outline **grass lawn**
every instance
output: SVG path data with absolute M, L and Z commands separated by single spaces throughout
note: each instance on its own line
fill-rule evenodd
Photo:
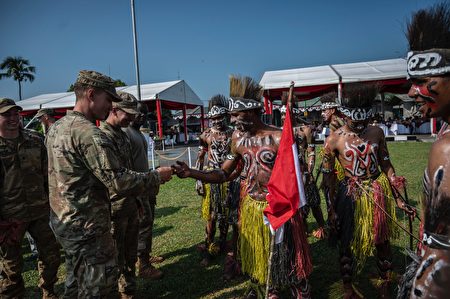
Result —
M 139 298 L 234 298 L 242 296 L 247 287 L 247 280 L 244 276 L 226 284 L 221 279 L 223 264 L 223 257 L 216 258 L 209 267 L 204 268 L 199 265 L 200 258 L 195 246 L 204 240 L 204 223 L 200 217 L 200 209 L 201 201 L 194 188 L 194 180 L 190 179 L 182 180 L 174 177 L 170 182 L 162 186 L 158 201 L 154 234 L 154 253 L 166 257 L 166 261 L 159 266 L 165 275 L 162 280 L 150 282 L 138 279 L 138 292 Z M 337 254 L 337 250 L 329 247 L 326 240 L 318 241 L 310 236 L 309 241 L 311 245 L 314 269 L 310 279 L 313 298 L 339 298 L 341 287 Z M 411 202 L 417 205 L 421 192 L 421 181 L 431 144 L 415 142 L 399 142 L 388 144 L 391 156 L 397 174 L 406 176 L 408 183 L 408 190 Z M 376 298 L 375 289 L 367 277 L 372 273 L 376 273 L 375 259 L 369 258 L 365 268 L 356 278 L 355 284 L 367 298 Z M 38 298 L 40 293 L 37 287 L 38 279 L 35 262 L 27 260 L 25 264 L 24 277 L 27 290 L 27 298 Z M 404 249 L 409 246 L 409 237 L 402 232 L 400 238 L 393 243 L 394 265 L 397 272 L 403 272 L 406 264 Z M 57 286 L 57 291 L 62 294 L 64 277 L 64 266 L 60 266 L 60 280 Z M 405 228 L 409 223 L 403 218 L 403 214 L 399 212 L 399 220 Z M 311 214 L 308 220 L 310 228 L 315 228 L 316 224 Z M 418 222 L 414 221 L 414 227 L 417 232 Z M 24 250 L 28 250 L 28 246 L 24 242 Z M 324 202 L 322 202 L 323 211 L 326 211 Z

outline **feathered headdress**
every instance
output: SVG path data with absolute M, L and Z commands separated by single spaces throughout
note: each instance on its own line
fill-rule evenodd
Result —
M 256 109 L 262 109 L 263 105 L 260 100 L 262 95 L 262 87 L 250 77 L 244 77 L 231 75 L 230 78 L 230 89 L 229 108 L 230 112 L 237 111 L 242 111 Z
M 357 121 L 364 120 L 368 118 L 373 116 L 372 104 L 379 91 L 379 87 L 374 84 L 368 84 L 357 83 L 353 84 L 346 85 L 343 92 L 342 106 L 337 109 L 346 116 L 352 119 Z
M 426 10 L 422 9 L 413 14 L 412 18 L 407 27 L 407 37 L 409 44 L 410 51 L 407 58 L 408 61 L 407 66 L 408 76 L 411 78 L 417 78 L 431 76 L 437 76 L 450 73 L 450 4 L 448 2 L 436 5 Z
M 209 118 L 216 117 L 216 116 L 228 114 L 229 110 L 228 109 L 228 99 L 224 96 L 219 94 L 212 97 L 211 98 L 209 102 L 208 108 L 208 112 L 207 117 Z

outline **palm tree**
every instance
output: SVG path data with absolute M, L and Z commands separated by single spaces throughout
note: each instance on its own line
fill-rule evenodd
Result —
M 17 57 L 7 56 L 0 65 L 0 70 L 6 70 L 6 72 L 0 73 L 0 79 L 7 78 L 12 78 L 16 81 L 18 81 L 19 87 L 19 101 L 22 100 L 22 92 L 21 81 L 28 81 L 32 82 L 35 78 L 33 74 L 35 73 L 35 67 L 29 65 L 29 61 L 21 57 Z

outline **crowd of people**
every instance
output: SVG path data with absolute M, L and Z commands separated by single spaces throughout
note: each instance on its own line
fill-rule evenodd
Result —
M 416 210 L 404 199 L 405 179 L 396 174 L 382 129 L 368 124 L 376 120 L 371 107 L 379 89 L 375 85 L 358 83 L 345 85 L 340 103 L 335 92 L 321 96 L 322 119 L 329 129 L 322 151 L 316 153 L 313 131 L 309 125 L 295 122 L 289 101 L 282 111 L 286 130 L 293 130 L 298 155 L 294 159 L 302 175 L 299 181 L 301 201 L 296 201 L 288 218 L 275 231 L 268 226 L 263 215 L 281 209 L 269 188 L 283 131 L 262 121 L 262 87 L 249 77 L 231 76 L 229 97 L 218 95 L 210 99 L 208 116 L 211 126 L 202 133 L 196 166 L 192 168 L 180 161 L 170 167 L 149 170 L 146 141 L 140 130 L 148 110 L 133 95 L 115 90 L 113 79 L 94 71 L 80 71 L 74 85 L 76 98 L 75 107 L 56 122 L 51 111 L 40 111 L 37 116 L 43 120 L 42 134 L 22 127 L 19 114 L 22 109 L 13 99 L 0 98 L 0 298 L 22 298 L 24 294 L 22 242 L 26 234 L 37 250 L 39 282 L 43 298 L 59 298 L 54 289 L 61 260 L 60 249 L 64 251 L 66 272 L 63 298 L 135 298 L 137 276 L 147 279 L 160 279 L 163 273 L 152 265 L 164 259 L 150 254 L 156 198 L 160 185 L 170 180 L 174 173 L 180 178 L 195 178 L 197 191 L 202 197 L 202 215 L 206 222 L 205 242 L 199 246 L 202 257 L 201 264 L 207 266 L 215 255 L 225 253 L 224 278 L 228 280 L 245 273 L 250 279 L 246 298 L 280 298 L 280 290 L 290 289 L 293 298 L 310 298 L 312 285 L 308 282 L 314 263 L 308 243 L 306 218 L 311 211 L 319 227 L 311 234 L 317 238 L 328 238 L 338 248 L 339 258 L 337 262 L 344 287 L 344 298 L 363 298 L 352 282 L 369 256 L 374 255 L 379 276 L 377 287 L 380 298 L 390 298 L 390 285 L 395 283 L 392 265 L 391 241 L 399 235 L 397 216 L 398 208 L 411 218 L 417 217 Z M 426 118 L 440 117 L 444 122 L 436 141 L 432 146 L 423 181 L 424 196 L 417 250 L 401 281 L 398 298 L 448 298 L 450 277 L 449 204 L 449 173 L 450 69 L 450 6 L 442 4 L 429 9 L 416 12 L 408 26 L 409 52 L 407 69 L 411 84 L 409 94 L 420 106 L 419 112 Z M 321 157 L 320 173 L 323 177 L 321 186 L 326 202 L 326 221 L 321 209 L 319 190 L 316 184 L 318 174 L 314 174 L 316 155 Z M 215 241 L 216 225 L 219 225 L 219 241 Z M 228 242 L 228 230 L 231 225 L 233 233 Z

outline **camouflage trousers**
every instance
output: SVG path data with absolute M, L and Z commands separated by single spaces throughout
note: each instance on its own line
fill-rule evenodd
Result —
M 60 248 L 50 227 L 48 215 L 29 222 L 22 222 L 17 232 L 19 241 L 12 244 L 4 243 L 0 245 L 0 268 L 2 279 L 0 279 L 0 298 L 22 298 L 25 290 L 22 275 L 23 266 L 22 249 L 22 241 L 27 230 L 35 241 L 38 252 L 38 263 L 39 281 L 38 286 L 44 291 L 53 292 L 53 287 L 57 280 L 57 273 L 60 263 Z
M 139 226 L 139 221 L 137 212 L 137 208 L 120 211 L 120 215 L 115 216 L 113 212 L 112 221 L 112 234 L 117 246 L 118 256 L 119 277 L 118 284 L 119 292 L 132 295 L 136 292 L 136 269 L 138 240 Z
M 80 241 L 68 240 L 60 238 L 58 240 L 65 251 L 66 265 L 66 275 L 65 290 L 63 298 L 77 299 L 78 298 L 114 298 L 117 293 L 117 280 L 118 276 L 117 257 L 117 253 L 114 241 L 111 234 L 105 233 L 94 238 Z
M 142 203 L 143 205 L 143 217 L 140 219 L 139 224 L 138 247 L 138 256 L 144 259 L 148 259 L 150 254 L 152 250 L 153 226 L 155 217 L 155 205 L 154 200 L 150 201 L 147 199 L 143 199 Z

